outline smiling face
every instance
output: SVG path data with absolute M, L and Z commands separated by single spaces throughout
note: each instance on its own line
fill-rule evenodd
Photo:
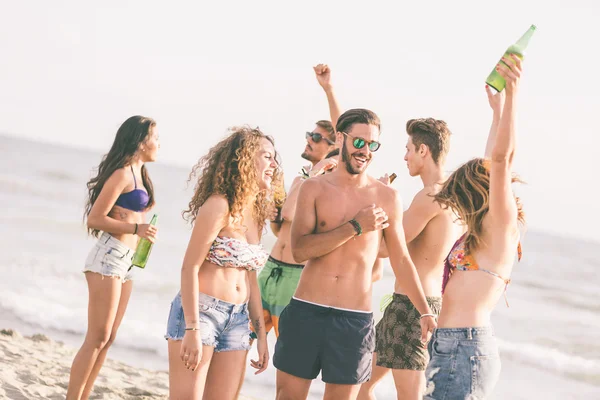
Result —
M 271 141 L 265 138 L 260 138 L 260 146 L 255 155 L 255 163 L 259 188 L 262 190 L 270 189 L 274 174 L 275 171 L 278 166 L 275 157 L 275 150 Z
M 359 123 L 353 125 L 347 135 L 339 134 L 343 137 L 342 154 L 342 162 L 345 164 L 347 172 L 353 175 L 357 175 L 365 172 L 369 164 L 371 163 L 374 153 L 370 151 L 368 143 L 372 141 L 378 141 L 380 132 L 378 127 L 374 125 Z M 353 143 L 356 138 L 362 138 L 367 143 L 360 149 L 355 148 Z

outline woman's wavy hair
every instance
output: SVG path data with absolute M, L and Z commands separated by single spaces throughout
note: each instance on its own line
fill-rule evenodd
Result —
M 106 182 L 115 171 L 128 165 L 130 165 L 140 146 L 147 140 L 151 129 L 157 124 L 153 119 L 141 116 L 132 116 L 123 123 L 118 130 L 111 148 L 108 153 L 104 155 L 102 160 L 97 169 L 97 175 L 90 179 L 87 183 L 88 196 L 84 212 L 84 221 L 89 214 L 93 206 L 104 186 Z M 141 169 L 142 182 L 149 195 L 148 207 L 154 206 L 155 202 L 153 185 L 145 165 Z M 100 230 L 88 228 L 88 234 L 98 237 Z
M 194 194 L 186 210 L 182 212 L 182 217 L 193 225 L 199 209 L 210 196 L 214 194 L 222 195 L 228 199 L 230 214 L 234 221 L 242 223 L 244 206 L 249 197 L 254 195 L 258 192 L 253 208 L 253 216 L 258 224 L 259 230 L 263 230 L 267 219 L 274 205 L 274 200 L 281 201 L 281 193 L 284 193 L 282 176 L 279 166 L 274 172 L 270 191 L 260 190 L 255 163 L 255 156 L 260 147 L 261 139 L 268 139 L 274 146 L 274 139 L 266 135 L 257 128 L 253 129 L 247 126 L 229 128 L 230 134 L 210 149 L 208 153 L 200 159 L 191 171 L 188 182 L 199 176 L 194 188 Z M 275 152 L 275 160 L 280 166 L 279 157 Z
M 462 165 L 451 175 L 437 194 L 433 196 L 435 201 L 445 209 L 451 208 L 467 226 L 467 231 L 465 239 L 465 250 L 468 254 L 478 247 L 482 241 L 482 225 L 483 219 L 489 210 L 489 198 L 490 176 L 489 171 L 490 161 L 480 158 L 475 158 Z M 520 199 L 515 196 L 518 213 L 517 218 L 520 224 L 525 224 L 525 217 Z M 519 177 L 513 174 L 511 181 L 522 183 Z

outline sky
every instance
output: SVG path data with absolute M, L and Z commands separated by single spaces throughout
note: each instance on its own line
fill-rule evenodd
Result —
M 528 184 L 515 188 L 523 200 L 530 229 L 600 241 L 598 206 L 594 194 L 600 131 L 594 115 L 600 111 L 598 69 L 600 62 L 597 41 L 600 36 L 600 3 L 593 1 L 435 1 L 402 3 L 386 1 L 232 1 L 223 2 L 103 1 L 0 1 L 0 133 L 107 152 L 121 123 L 131 115 L 146 115 L 157 120 L 161 144 L 160 162 L 189 167 L 227 133 L 227 127 L 242 124 L 257 126 L 274 137 L 289 181 L 304 163 L 299 156 L 305 144 L 304 133 L 314 128 L 314 121 L 329 118 L 326 99 L 314 76 L 312 65 L 328 63 L 342 109 L 361 107 L 375 111 L 382 120 L 382 145 L 368 171 L 375 176 L 395 172 L 400 176 L 394 183 L 408 205 L 421 184 L 418 178 L 409 178 L 403 158 L 406 138 L 405 123 L 409 118 L 430 117 L 446 120 L 453 134 L 446 170 L 452 171 L 464 161 L 483 154 L 491 117 L 483 82 L 505 50 L 534 23 L 538 28 L 527 49 L 519 101 L 518 140 L 515 169 Z

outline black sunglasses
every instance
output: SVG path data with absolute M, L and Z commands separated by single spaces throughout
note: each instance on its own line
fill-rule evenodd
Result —
M 307 140 L 310 136 L 312 138 L 313 142 L 318 143 L 323 139 L 324 139 L 328 144 L 333 145 L 336 143 L 325 137 L 319 133 L 311 132 L 306 132 L 306 138 Z
M 375 152 L 379 149 L 381 145 L 379 142 L 375 141 L 368 141 L 365 139 L 361 137 L 355 137 L 345 132 L 340 132 L 347 136 L 353 139 L 353 146 L 357 149 L 361 149 L 366 145 L 368 145 L 368 147 L 371 152 Z

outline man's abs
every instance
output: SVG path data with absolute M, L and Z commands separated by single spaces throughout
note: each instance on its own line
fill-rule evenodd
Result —
M 371 296 L 372 286 L 372 265 L 376 255 L 375 250 L 369 254 L 354 254 L 356 249 L 347 249 L 339 248 L 325 256 L 309 260 L 304 269 L 295 295 L 296 298 L 323 305 L 334 307 L 360 311 L 370 311 L 372 300 Z

